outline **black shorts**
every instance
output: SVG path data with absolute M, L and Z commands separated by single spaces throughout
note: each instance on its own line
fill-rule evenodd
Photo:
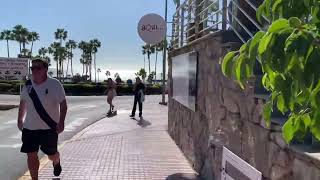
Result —
M 21 152 L 23 153 L 27 153 L 38 152 L 40 147 L 42 152 L 43 152 L 47 155 L 54 155 L 57 151 L 58 137 L 58 133 L 54 130 L 33 130 L 23 129 L 22 134 L 22 143 Z

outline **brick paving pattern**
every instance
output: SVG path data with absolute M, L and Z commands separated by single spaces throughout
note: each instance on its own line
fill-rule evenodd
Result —
M 112 118 L 106 118 L 90 126 L 84 130 L 75 138 L 68 142 L 60 149 L 63 172 L 59 178 L 55 178 L 52 173 L 53 169 L 51 162 L 49 162 L 40 170 L 39 179 L 44 180 L 60 179 L 81 180 L 98 180 L 166 180 L 168 177 L 183 173 L 182 174 L 187 177 L 174 179 L 188 180 L 195 179 L 195 173 L 184 156 L 166 131 L 167 121 L 167 108 L 159 105 L 151 105 L 146 106 L 145 115 L 145 119 L 142 124 L 128 117 L 128 110 L 119 110 L 118 115 Z

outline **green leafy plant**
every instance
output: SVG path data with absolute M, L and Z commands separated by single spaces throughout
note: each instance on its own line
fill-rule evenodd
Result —
M 283 136 L 287 143 L 291 143 L 293 139 L 301 140 L 310 132 L 320 141 L 320 40 L 319 36 L 320 24 L 320 0 L 266 0 L 259 8 L 257 12 L 257 19 L 262 23 L 264 17 L 272 21 L 268 29 L 269 30 L 257 32 L 247 43 L 243 44 L 239 51 L 229 52 L 224 58 L 222 62 L 222 71 L 225 76 L 235 79 L 243 89 L 249 78 L 253 77 L 253 70 L 257 62 L 261 66 L 263 73 L 262 83 L 265 88 L 270 91 L 271 95 L 263 110 L 264 118 L 269 126 L 273 106 L 283 113 L 290 113 L 289 117 L 283 128 Z

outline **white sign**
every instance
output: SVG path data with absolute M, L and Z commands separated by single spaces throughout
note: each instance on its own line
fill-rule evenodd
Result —
M 243 160 L 225 147 L 223 147 L 222 163 L 221 180 L 231 180 L 242 179 L 257 180 L 261 180 L 262 178 L 262 173 L 260 172 L 245 161 Z
M 142 40 L 148 44 L 156 44 L 164 40 L 167 30 L 167 26 L 165 21 L 160 15 L 156 14 L 147 14 L 141 18 L 138 24 L 138 33 Z
M 0 78 L 13 78 L 20 79 L 28 75 L 28 59 L 20 58 L 0 58 Z

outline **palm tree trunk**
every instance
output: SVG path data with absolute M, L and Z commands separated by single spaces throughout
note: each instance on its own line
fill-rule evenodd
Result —
M 157 61 L 158 51 L 156 51 L 156 55 L 155 66 L 155 78 L 154 78 L 156 81 L 156 77 L 157 75 L 156 76 L 157 72 Z
M 66 78 L 68 76 L 69 64 L 70 58 L 68 58 L 67 63 Z
M 33 49 L 33 45 L 34 41 L 32 41 L 31 46 L 30 53 L 31 51 L 31 57 L 32 55 Z
M 94 65 L 95 79 L 95 83 L 97 83 L 96 78 L 97 77 L 96 74 L 97 73 L 96 66 L 96 53 L 94 53 Z
M 63 61 L 59 62 L 62 64 L 60 64 L 61 66 L 60 70 L 61 69 L 62 80 L 64 83 L 64 65 Z
M 20 51 L 20 55 L 22 53 L 21 42 L 19 42 Z
M 56 76 L 58 80 L 60 80 L 59 77 L 59 72 L 58 59 L 56 62 L 56 74 L 57 72 Z
M 9 52 L 9 40 L 7 40 L 7 47 L 8 59 L 10 57 Z
M 88 74 L 88 64 L 86 64 L 85 67 L 85 76 L 89 75 Z
M 82 63 L 83 67 L 82 76 L 84 75 L 84 62 L 83 65 Z
M 26 53 L 25 48 L 25 42 L 23 42 L 22 46 L 23 44 L 23 48 L 24 52 L 23 52 L 25 57 Z
M 149 76 L 151 72 L 150 59 L 150 54 L 148 54 L 148 58 L 149 68 Z
M 145 65 L 146 63 L 145 58 L 145 54 L 144 57 L 144 68 L 145 70 Z
M 71 63 L 70 61 L 71 70 L 71 75 L 73 78 L 73 59 L 71 55 Z M 72 54 L 72 48 L 71 50 L 71 54 Z

